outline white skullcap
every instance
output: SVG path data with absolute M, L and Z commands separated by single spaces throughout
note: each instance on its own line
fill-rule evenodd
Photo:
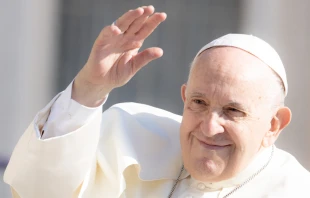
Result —
M 271 68 L 281 79 L 284 85 L 285 93 L 285 97 L 288 92 L 288 87 L 286 74 L 284 66 L 277 52 L 266 42 L 256 37 L 251 35 L 239 34 L 228 34 L 226 35 L 214 40 L 206 45 L 202 48 L 200 50 L 195 57 L 195 58 L 199 55 L 205 50 L 213 47 L 222 46 L 229 46 L 238 48 L 248 52 L 252 54 L 258 58 Z

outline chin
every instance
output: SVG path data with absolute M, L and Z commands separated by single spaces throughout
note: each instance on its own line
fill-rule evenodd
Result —
M 205 158 L 197 160 L 193 160 L 191 161 L 193 162 L 195 161 L 195 163 L 185 167 L 189 172 L 192 176 L 194 178 L 201 181 L 208 182 L 216 182 L 222 180 L 223 176 L 223 171 L 224 169 L 222 164 L 217 164 L 215 161 Z

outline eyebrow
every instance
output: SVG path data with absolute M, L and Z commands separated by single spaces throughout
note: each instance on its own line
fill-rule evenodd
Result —
M 194 97 L 199 97 L 206 98 L 206 95 L 204 93 L 198 92 L 193 92 L 189 94 L 191 95 L 189 96 Z

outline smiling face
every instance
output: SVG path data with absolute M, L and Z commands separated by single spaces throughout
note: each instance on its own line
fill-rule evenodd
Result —
M 184 107 L 183 118 L 180 130 L 182 154 L 185 167 L 194 178 L 201 181 L 214 182 L 229 179 L 245 168 L 257 153 L 262 149 L 273 144 L 280 132 L 289 122 L 289 118 L 281 123 L 277 117 L 278 113 L 271 108 L 271 95 L 272 85 L 277 83 L 269 67 L 254 56 L 242 50 L 231 47 L 218 47 L 206 50 L 195 59 L 187 85 L 183 85 L 181 92 L 184 103 Z

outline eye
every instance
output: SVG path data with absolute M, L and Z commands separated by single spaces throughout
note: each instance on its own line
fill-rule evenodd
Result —
M 193 99 L 193 102 L 196 104 L 198 104 L 201 105 L 206 103 L 202 100 L 198 99 Z
M 206 102 L 204 100 L 200 99 L 192 98 L 194 99 L 191 99 L 189 104 L 186 106 L 191 110 L 196 112 L 198 111 L 200 112 L 204 110 L 207 106 Z
M 232 117 L 242 117 L 246 116 L 246 113 L 236 108 L 232 107 L 229 107 L 224 110 L 228 113 L 226 114 L 228 114 Z
M 235 108 L 230 108 L 232 107 L 228 108 L 229 111 L 234 112 L 241 112 L 241 111 Z

